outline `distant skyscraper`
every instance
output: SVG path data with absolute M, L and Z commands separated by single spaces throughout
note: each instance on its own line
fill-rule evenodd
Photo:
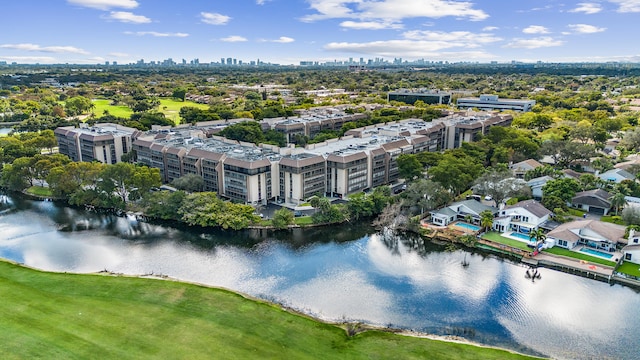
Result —
M 221 58 L 220 64 L 223 65 L 225 64 L 225 59 L 223 58 Z
M 233 61 L 233 59 L 231 58 L 227 58 L 226 61 L 227 65 L 232 65 Z

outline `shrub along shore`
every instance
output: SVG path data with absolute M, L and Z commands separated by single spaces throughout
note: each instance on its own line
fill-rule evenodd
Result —
M 243 296 L 229 291 L 193 284 L 136 277 L 70 274 L 43 272 L 0 260 L 0 293 L 5 294 L 0 306 L 0 354 L 3 359 L 46 358 L 119 358 L 222 358 L 227 359 L 280 358 L 311 359 L 324 358 L 357 359 L 361 358 L 444 359 L 532 359 L 530 357 L 503 350 L 462 343 L 407 336 L 355 324 L 328 324 L 283 309 L 279 306 Z

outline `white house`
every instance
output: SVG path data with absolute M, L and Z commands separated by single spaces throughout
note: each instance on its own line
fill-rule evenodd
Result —
M 472 218 L 471 222 L 478 224 L 480 221 L 480 213 L 486 210 L 491 211 L 494 215 L 499 211 L 494 207 L 485 205 L 478 201 L 473 199 L 471 200 L 467 200 L 456 202 L 445 207 L 431 212 L 431 220 L 434 225 L 445 226 L 457 220 L 464 220 L 469 216 Z
M 527 185 L 531 188 L 532 196 L 535 199 L 542 199 L 543 195 L 542 188 L 548 181 L 554 180 L 555 179 L 549 176 L 543 176 L 536 178 L 532 179 L 527 182 Z
M 631 244 L 626 246 L 622 249 L 624 261 L 629 262 L 635 263 L 636 264 L 640 264 L 640 244 Z
M 540 225 L 549 220 L 549 218 L 552 213 L 538 202 L 534 200 L 526 200 L 513 205 L 507 206 L 500 211 L 498 216 L 493 223 L 493 229 L 500 232 L 513 231 L 520 233 L 527 234 L 533 229 L 537 229 Z
M 600 179 L 611 182 L 619 183 L 625 180 L 635 180 L 635 176 L 625 170 L 621 169 L 616 169 L 614 168 L 598 175 L 597 175 Z
M 557 246 L 569 249 L 572 249 L 579 245 L 584 245 L 591 248 L 614 252 L 617 243 L 626 243 L 626 239 L 624 239 L 625 231 L 625 227 L 617 224 L 607 223 L 597 220 L 579 220 L 566 223 L 559 226 L 547 234 L 547 241 L 552 240 Z
M 524 178 L 525 173 L 536 168 L 543 166 L 542 164 L 534 159 L 529 159 L 510 165 L 509 167 L 513 174 L 517 178 Z

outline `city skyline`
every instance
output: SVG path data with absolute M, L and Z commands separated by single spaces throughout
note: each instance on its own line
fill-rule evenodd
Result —
M 626 40 L 639 26 L 633 22 L 640 12 L 640 0 L 581 0 L 558 3 L 554 1 L 525 1 L 383 0 L 318 0 L 296 1 L 272 0 L 246 0 L 220 3 L 180 2 L 161 0 L 39 0 L 19 2 L 12 1 L 4 6 L 7 31 L 0 42 L 0 62 L 55 64 L 59 63 L 92 64 L 117 61 L 120 65 L 140 61 L 157 61 L 172 58 L 176 61 L 198 59 L 202 63 L 218 62 L 229 57 L 247 62 L 258 60 L 286 65 L 309 61 L 325 62 L 381 58 L 390 61 L 394 59 L 460 62 L 604 62 L 609 61 L 640 62 L 640 53 L 632 49 Z

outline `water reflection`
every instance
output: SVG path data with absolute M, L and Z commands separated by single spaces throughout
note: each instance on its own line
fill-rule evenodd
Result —
M 461 250 L 445 251 L 445 247 L 411 237 L 374 234 L 369 226 L 347 226 L 273 233 L 264 231 L 231 232 L 181 228 L 139 222 L 132 218 L 91 213 L 46 202 L 32 202 L 8 199 L 7 207 L 15 210 L 0 216 L 0 256 L 47 270 L 75 272 L 97 272 L 105 269 L 118 273 L 167 275 L 184 280 L 228 288 L 278 302 L 328 320 L 358 320 L 382 326 L 400 327 L 440 334 L 461 335 L 476 341 L 507 347 L 531 353 L 547 354 L 556 358 L 581 359 L 601 358 L 634 359 L 640 349 L 636 334 L 640 332 L 640 295 L 627 288 L 614 286 L 545 269 L 541 280 L 534 282 L 525 278 L 527 267 L 480 253 L 468 253 Z M 461 266 L 464 258 L 469 266 Z

